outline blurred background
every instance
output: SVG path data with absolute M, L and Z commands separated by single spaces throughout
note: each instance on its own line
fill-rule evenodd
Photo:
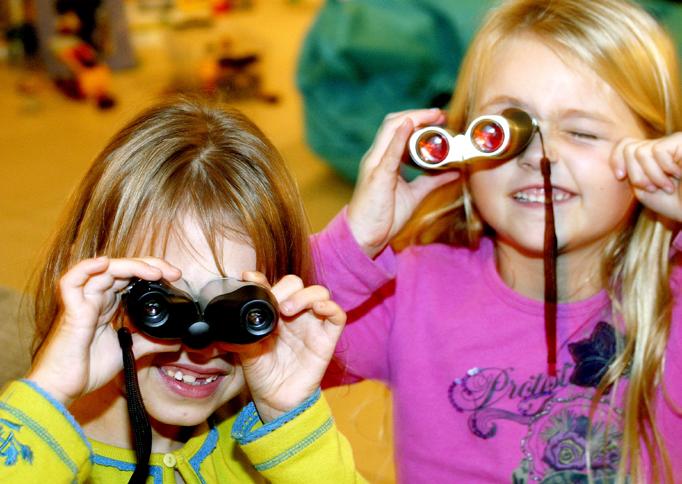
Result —
M 321 229 L 350 199 L 359 161 L 387 112 L 420 107 L 446 107 L 464 51 L 483 15 L 497 0 L 0 0 L 0 346 L 0 383 L 23 374 L 28 364 L 26 356 L 30 337 L 27 322 L 16 313 L 25 285 L 68 197 L 94 157 L 112 134 L 138 111 L 166 95 L 179 92 L 197 93 L 235 105 L 255 121 L 282 153 L 298 181 L 313 230 Z M 381 383 L 365 382 L 326 391 L 340 429 L 350 438 L 360 470 L 373 483 L 393 482 L 390 393 Z M 682 2 L 669 0 L 640 0 L 672 33 L 678 45 L 682 45 Z M 405 177 L 416 175 L 406 168 Z

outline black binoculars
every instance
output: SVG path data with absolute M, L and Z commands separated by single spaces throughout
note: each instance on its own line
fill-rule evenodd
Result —
M 194 348 L 202 348 L 214 342 L 223 342 L 235 344 L 246 344 L 255 342 L 269 335 L 276 327 L 279 315 L 276 299 L 272 293 L 260 285 L 231 278 L 223 278 L 210 281 L 201 290 L 196 300 L 188 293 L 177 288 L 164 281 L 149 281 L 135 278 L 123 293 L 122 302 L 131 321 L 140 331 L 152 337 L 162 339 L 179 339 L 188 346 Z
M 537 128 L 537 122 L 525 111 L 515 108 L 510 108 L 503 111 L 501 115 L 485 115 L 472 120 L 465 133 L 454 135 L 443 127 L 431 126 L 417 130 L 411 135 L 408 145 L 411 158 L 418 166 L 428 169 L 445 169 L 458 164 L 481 158 L 494 159 L 510 159 L 522 152 L 530 142 Z

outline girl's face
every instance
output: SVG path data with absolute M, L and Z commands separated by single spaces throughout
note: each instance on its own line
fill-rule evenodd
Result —
M 489 71 L 482 79 L 474 114 L 499 113 L 508 107 L 519 107 L 538 120 L 544 138 L 546 153 L 551 162 L 554 210 L 560 254 L 601 254 L 601 247 L 609 235 L 626 221 L 635 203 L 633 194 L 628 184 L 617 180 L 609 166 L 609 157 L 614 146 L 622 137 L 643 137 L 645 133 L 622 99 L 596 74 L 578 62 L 567 64 L 545 43 L 532 35 L 522 35 L 508 40 L 498 47 Z M 511 161 L 495 164 L 473 164 L 470 185 L 475 204 L 484 220 L 495 230 L 497 244 L 513 251 L 533 257 L 542 257 L 545 222 L 543 180 L 540 169 L 542 153 L 539 136 L 536 135 L 527 150 Z
M 237 346 L 220 343 L 215 343 L 203 349 L 192 349 L 183 345 L 179 351 L 152 354 L 138 361 L 138 379 L 147 411 L 155 419 L 165 424 L 181 426 L 194 426 L 202 423 L 219 407 L 240 393 L 245 386 L 242 370 L 236 354 Z M 199 228 L 191 218 L 186 218 L 179 231 L 184 235 L 184 241 L 172 236 L 165 253 L 156 255 L 182 270 L 182 283 L 173 283 L 196 296 L 201 288 L 210 280 L 221 277 L 209 247 Z M 228 276 L 241 278 L 242 272 L 256 270 L 256 254 L 251 244 L 235 239 L 224 239 L 222 265 Z

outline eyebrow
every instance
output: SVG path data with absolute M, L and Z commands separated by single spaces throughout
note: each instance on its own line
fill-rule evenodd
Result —
M 613 124 L 613 121 L 609 118 L 597 112 L 578 109 L 567 109 L 561 112 L 561 118 L 583 118 L 606 124 Z M 510 105 L 530 112 L 528 104 L 515 97 L 511 96 L 502 95 L 495 97 L 481 105 L 481 110 L 498 105 Z
M 602 115 L 598 112 L 588 111 L 577 109 L 570 109 L 562 112 L 562 117 L 573 117 L 589 119 L 598 122 L 606 124 L 613 124 L 613 121 L 607 117 Z
M 511 105 L 517 107 L 521 109 L 528 110 L 528 105 L 517 98 L 511 96 L 501 95 L 493 98 L 481 105 L 481 109 L 491 106 L 498 105 Z

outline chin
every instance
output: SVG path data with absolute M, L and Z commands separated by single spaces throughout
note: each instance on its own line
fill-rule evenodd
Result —
M 209 409 L 185 408 L 179 408 L 176 406 L 168 406 L 164 408 L 147 408 L 149 416 L 154 420 L 164 425 L 176 427 L 195 427 L 206 422 L 216 409 L 214 408 Z
M 140 382 L 142 394 L 147 412 L 154 420 L 167 425 L 187 427 L 197 426 L 203 423 L 219 408 L 240 393 L 245 386 L 241 370 L 222 378 L 210 393 L 200 391 L 194 394 L 187 388 L 174 388 L 172 381 L 169 386 L 168 380 L 157 374 L 152 374 L 148 380 Z
M 544 233 L 537 234 L 527 233 L 522 234 L 510 234 L 502 238 L 505 245 L 512 247 L 519 253 L 531 258 L 543 258 L 545 252 L 544 241 Z

